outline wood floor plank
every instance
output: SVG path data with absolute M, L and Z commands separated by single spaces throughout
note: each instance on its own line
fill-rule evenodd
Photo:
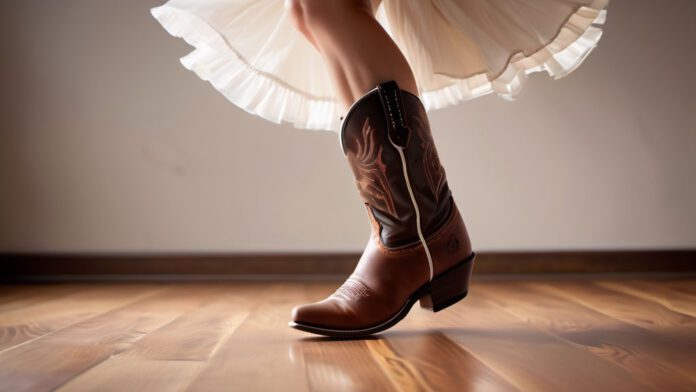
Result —
M 686 337 L 696 338 L 696 318 L 673 310 L 659 303 L 600 286 L 592 282 L 557 282 L 553 283 L 537 283 L 535 287 L 585 306 L 620 320 L 657 332 L 681 333 Z
M 258 302 L 258 297 L 264 289 L 258 284 L 246 284 L 236 283 L 225 286 L 210 299 L 210 303 L 205 304 L 199 308 L 185 314 L 168 324 L 146 336 L 137 342 L 128 350 L 119 355 L 123 356 L 136 357 L 147 359 L 199 361 L 206 361 L 224 341 L 241 323 L 248 315 L 253 306 Z
M 0 285 L 0 318 L 2 313 L 15 309 L 27 307 L 43 301 L 54 299 L 70 294 L 89 289 L 93 289 L 97 286 L 93 284 L 82 284 L 78 285 L 72 284 L 47 284 L 37 285 L 20 284 L 16 285 Z
M 10 369 L 0 365 L 0 377 L 5 385 L 16 385 L 21 387 L 13 387 L 12 391 L 53 389 L 62 385 L 109 357 L 125 350 L 142 337 L 175 319 L 185 312 L 198 307 L 208 299 L 205 287 L 185 286 L 172 286 L 121 307 L 84 320 L 25 344 L 14 347 L 0 354 L 0 364 L 9 363 L 16 364 Z M 113 298 L 119 298 L 123 295 L 118 288 L 110 288 Z M 56 352 L 65 352 L 66 356 L 60 359 L 61 364 L 47 363 L 51 361 L 58 361 Z M 128 288 L 122 285 L 123 290 L 127 292 Z M 4 390 L 1 383 L 0 390 Z
M 0 314 L 0 352 L 49 334 L 81 321 L 116 308 L 145 295 L 154 289 L 152 285 L 136 285 L 118 286 L 118 295 L 114 295 L 114 287 L 106 285 L 101 285 L 84 290 L 80 290 L 72 294 L 53 299 L 47 296 L 47 300 L 24 307 L 13 309 Z
M 481 292 L 483 296 L 530 325 L 558 336 L 618 365 L 632 373 L 634 377 L 660 390 L 693 390 L 696 371 L 696 361 L 691 353 L 696 351 L 696 347 L 690 347 L 680 340 L 643 329 L 540 290 L 534 284 L 522 283 L 483 283 Z
M 517 317 L 506 312 L 482 296 L 486 289 L 475 282 L 466 299 L 446 310 L 436 313 L 417 308 L 413 309 L 407 319 L 402 324 L 408 331 L 443 335 L 469 352 L 520 390 L 529 391 L 579 391 L 604 390 L 609 386 L 618 391 L 656 390 L 633 378 L 630 372 L 556 336 L 544 332 L 524 322 Z M 441 371 L 457 370 L 444 364 Z M 391 340 L 390 332 L 386 337 Z
M 188 361 L 179 361 L 149 360 L 137 358 L 113 357 L 100 363 L 58 389 L 63 392 L 81 392 L 85 391 L 114 392 L 129 391 L 133 392 L 164 391 L 184 391 L 189 384 L 204 366 L 204 362 Z
M 314 285 L 288 283 L 268 284 L 268 290 L 260 297 L 261 302 L 210 359 L 207 366 L 190 386 L 191 391 L 211 391 L 224 390 L 232 384 L 239 390 L 268 390 L 305 391 L 309 388 L 302 362 L 293 362 L 291 352 L 292 340 L 309 336 L 287 326 L 292 307 L 309 300 L 308 290 Z
M 292 341 L 289 354 L 292 362 L 298 370 L 304 369 L 309 391 L 369 391 L 373 390 L 390 391 L 397 390 L 375 361 L 367 345 L 366 340 L 332 340 L 320 338 L 305 338 Z
M 109 357 L 112 352 L 111 348 L 102 346 L 79 346 L 46 344 L 38 345 L 28 344 L 5 352 L 0 355 L 0 391 L 45 391 L 53 389 Z
M 596 283 L 604 287 L 622 292 L 644 299 L 658 303 L 677 312 L 696 317 L 696 296 L 675 288 L 671 287 L 663 282 L 655 281 L 601 281 Z
M 113 348 L 113 354 L 118 354 L 131 348 L 133 344 L 152 332 L 170 323 L 185 314 L 201 307 L 215 298 L 219 293 L 217 289 L 199 284 L 186 284 L 167 287 L 151 295 L 118 308 L 83 321 L 52 334 L 41 340 L 55 344 L 94 345 L 105 345 Z
M 696 298 L 696 279 L 691 278 L 689 279 L 669 280 L 651 281 L 655 283 L 660 286 L 665 286 L 672 290 L 680 292 L 691 296 Z
M 458 345 L 440 332 L 426 331 L 412 333 L 386 333 L 384 339 L 367 340 L 367 344 L 377 359 L 378 363 L 391 380 L 398 390 L 410 391 L 414 390 L 433 391 L 439 391 L 451 389 L 453 385 L 465 391 L 487 390 L 502 391 L 517 391 L 516 387 L 469 352 Z

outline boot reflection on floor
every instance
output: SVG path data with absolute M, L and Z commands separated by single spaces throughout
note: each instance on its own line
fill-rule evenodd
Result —
M 442 333 L 437 331 L 422 332 L 390 332 L 388 336 L 357 340 L 334 340 L 318 338 L 294 341 L 291 345 L 289 355 L 294 364 L 305 369 L 310 390 L 382 390 L 386 389 L 407 390 L 451 390 L 454 385 L 460 390 L 516 390 L 510 384 Z

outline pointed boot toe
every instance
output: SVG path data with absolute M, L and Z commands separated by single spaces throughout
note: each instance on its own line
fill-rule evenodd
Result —
M 322 307 L 319 303 L 311 303 L 294 307 L 291 312 L 291 325 L 291 326 L 295 327 L 292 324 L 298 324 L 319 325 L 321 321 L 325 316 Z
M 296 329 L 308 331 L 311 329 L 330 331 L 335 330 L 345 325 L 358 326 L 362 318 L 347 304 L 337 297 L 335 293 L 322 301 L 298 306 L 292 309 L 290 326 Z

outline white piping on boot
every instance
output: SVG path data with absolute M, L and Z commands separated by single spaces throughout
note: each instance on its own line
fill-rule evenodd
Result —
M 417 233 L 422 244 L 424 248 L 427 258 L 429 266 L 429 281 L 432 281 L 434 271 L 432 258 L 426 241 L 422 233 L 420 219 L 419 207 L 418 207 L 410 182 L 404 153 L 403 148 L 395 144 L 390 138 L 391 144 L 396 148 L 399 153 L 401 160 L 403 171 L 404 176 L 409 194 L 416 213 L 416 223 Z

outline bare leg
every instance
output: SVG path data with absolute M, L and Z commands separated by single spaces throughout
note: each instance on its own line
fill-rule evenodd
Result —
M 413 73 L 405 58 L 395 43 L 374 17 L 374 13 L 381 0 L 286 0 L 286 4 L 290 9 L 296 27 L 317 49 L 326 63 L 344 109 L 348 107 L 358 98 L 381 82 L 395 80 L 402 89 L 417 95 L 418 91 Z

